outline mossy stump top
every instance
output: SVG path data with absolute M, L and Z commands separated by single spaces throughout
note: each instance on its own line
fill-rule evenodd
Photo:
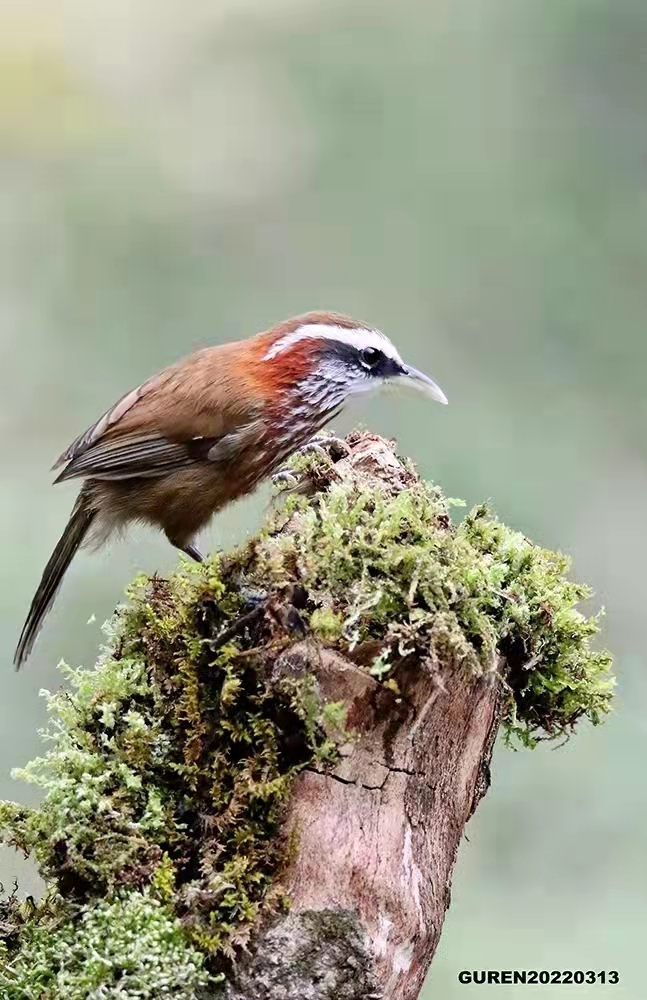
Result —
M 107 644 L 93 670 L 62 668 L 67 686 L 49 697 L 49 751 L 18 774 L 44 789 L 39 808 L 0 803 L 0 828 L 5 842 L 34 857 L 48 888 L 38 904 L 11 893 L 0 905 L 0 995 L 8 1000 L 85 1000 L 111 997 L 190 998 L 205 994 L 250 999 L 278 995 L 351 1000 L 375 990 L 388 999 L 416 997 L 439 935 L 455 853 L 464 825 L 487 786 L 487 764 L 499 725 L 508 741 L 531 747 L 539 740 L 567 737 L 581 717 L 597 723 L 609 709 L 612 692 L 609 655 L 589 648 L 599 622 L 577 610 L 588 590 L 567 579 L 568 561 L 501 524 L 485 506 L 476 507 L 455 526 L 449 501 L 381 438 L 356 431 L 347 440 L 349 451 L 334 462 L 317 455 L 293 459 L 302 486 L 285 494 L 261 531 L 243 546 L 197 567 L 184 561 L 172 578 L 139 578 L 107 629 Z M 318 991 L 305 993 L 316 957 L 340 972 Z M 270 958 L 295 922 L 299 925 L 281 953 L 292 956 L 289 969 Z M 395 867 L 371 863 L 380 847 Z

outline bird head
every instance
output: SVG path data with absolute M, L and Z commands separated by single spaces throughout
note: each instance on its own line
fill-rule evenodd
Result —
M 320 312 L 306 314 L 278 325 L 263 335 L 262 361 L 266 378 L 304 404 L 330 412 L 339 410 L 349 397 L 387 385 L 409 386 L 421 391 L 433 400 L 446 404 L 448 400 L 442 390 L 430 377 L 404 362 L 394 345 L 382 332 L 341 314 Z

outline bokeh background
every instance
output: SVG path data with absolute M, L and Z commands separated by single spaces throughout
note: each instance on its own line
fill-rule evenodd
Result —
M 581 730 L 566 747 L 515 753 L 497 748 L 492 789 L 471 823 L 457 863 L 452 904 L 424 997 L 454 1000 L 479 991 L 456 982 L 461 968 L 618 969 L 620 987 L 542 987 L 542 996 L 645 997 L 644 942 L 647 926 L 646 664 L 645 657 L 647 446 L 647 5 L 639 0 L 137 0 L 1 0 L 0 15 L 0 634 L 3 673 L 0 709 L 0 795 L 32 802 L 30 790 L 11 781 L 9 770 L 39 752 L 37 728 L 45 719 L 39 688 L 59 685 L 55 662 L 93 663 L 102 623 L 137 570 L 168 570 L 176 558 L 165 542 L 140 530 L 102 556 L 79 556 L 27 670 L 15 676 L 10 658 L 28 602 L 73 501 L 74 483 L 51 489 L 48 466 L 69 441 L 125 390 L 194 347 L 248 335 L 288 315 L 318 307 L 345 310 L 390 333 L 406 357 L 437 379 L 451 399 L 447 409 L 418 398 L 388 396 L 365 406 L 363 422 L 393 436 L 428 476 L 470 503 L 491 497 L 500 515 L 541 543 L 573 553 L 575 575 L 590 582 L 608 611 L 603 640 L 618 656 L 617 711 L 605 727 Z M 227 546 L 258 525 L 269 497 L 266 490 L 217 518 L 204 545 Z M 8 886 L 17 872 L 26 891 L 37 885 L 32 870 L 6 851 L 0 857 L 0 878 Z M 487 996 L 526 997 L 523 987 L 489 987 Z

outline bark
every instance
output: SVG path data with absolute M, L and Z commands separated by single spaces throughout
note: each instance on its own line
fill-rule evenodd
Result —
M 477 677 L 450 661 L 436 663 L 433 671 L 405 659 L 396 676 L 399 696 L 350 661 L 306 639 L 294 647 L 274 664 L 275 675 L 314 673 L 325 701 L 343 701 L 348 709 L 348 725 L 357 737 L 343 746 L 337 766 L 330 772 L 309 768 L 297 778 L 284 830 L 291 845 L 281 881 L 290 899 L 289 912 L 260 929 L 220 995 L 232 1000 L 417 1000 L 439 940 L 449 902 L 452 873 L 464 827 L 489 786 L 489 764 L 500 716 L 500 686 L 496 669 Z M 363 457 L 370 475 L 394 475 L 394 455 L 376 438 L 370 454 Z

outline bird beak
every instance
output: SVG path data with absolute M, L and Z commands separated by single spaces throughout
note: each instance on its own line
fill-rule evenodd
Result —
M 441 388 L 430 378 L 426 375 L 413 367 L 404 364 L 401 377 L 410 385 L 422 392 L 430 398 L 447 406 L 448 400 Z

